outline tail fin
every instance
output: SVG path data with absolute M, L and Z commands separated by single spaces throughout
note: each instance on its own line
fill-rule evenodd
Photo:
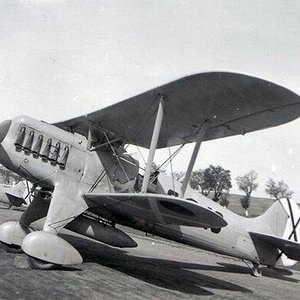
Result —
M 264 232 L 251 232 L 250 234 L 260 240 L 267 244 L 280 250 L 277 260 L 276 266 L 278 265 L 289 266 L 294 265 L 300 258 L 300 210 L 297 204 L 292 199 L 283 199 L 276 201 L 262 216 L 258 217 L 263 220 L 266 227 Z
M 293 200 L 289 199 L 282 199 L 276 201 L 261 217 L 265 218 L 269 224 L 271 231 L 271 233 L 282 238 L 297 242 L 300 242 L 300 211 L 299 207 Z

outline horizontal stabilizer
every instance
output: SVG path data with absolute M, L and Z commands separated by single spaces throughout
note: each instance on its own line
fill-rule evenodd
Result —
M 191 202 L 187 200 L 165 195 L 155 194 L 127 193 L 104 193 L 102 194 L 85 194 L 84 198 L 91 202 L 91 206 L 94 206 L 105 212 L 108 212 L 114 215 L 129 218 L 131 217 L 143 219 L 157 224 L 180 225 L 198 227 L 223 227 L 227 225 L 227 222 L 221 216 L 207 208 L 203 207 L 198 204 Z
M 265 234 L 253 232 L 250 232 L 251 237 L 254 237 L 261 241 L 270 245 L 280 250 L 290 259 L 300 261 L 300 243 L 299 243 L 289 240 L 272 235 Z

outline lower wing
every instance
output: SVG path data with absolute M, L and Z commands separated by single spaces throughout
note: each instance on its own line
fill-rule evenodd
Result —
M 218 214 L 209 209 L 187 200 L 165 195 L 155 194 L 120 193 L 105 193 L 101 194 L 85 194 L 84 198 L 89 202 L 89 206 L 98 208 L 97 212 L 102 211 L 104 215 L 110 214 L 125 217 L 137 217 L 157 224 L 172 225 L 179 225 L 212 228 L 217 227 L 217 228 L 226 226 L 227 222 Z

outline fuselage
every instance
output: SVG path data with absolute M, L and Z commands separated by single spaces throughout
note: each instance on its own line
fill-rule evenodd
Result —
M 111 169 L 107 167 L 116 164 L 115 158 L 111 152 L 102 150 L 88 151 L 88 140 L 83 136 L 60 129 L 50 124 L 33 119 L 26 116 L 19 116 L 12 120 L 9 125 L 3 123 L 0 151 L 0 162 L 9 169 L 37 185 L 53 188 L 67 178 L 76 183 L 76 194 L 80 195 L 90 192 L 109 192 L 117 190 L 117 185 L 112 182 L 118 172 L 117 166 Z M 155 224 L 134 218 L 130 220 L 116 219 L 119 223 L 162 236 L 166 238 L 198 247 L 207 250 L 269 265 L 275 265 L 274 255 L 260 257 L 248 231 L 258 231 L 266 233 L 272 233 L 270 226 L 263 218 L 249 219 L 238 216 L 227 209 L 200 194 L 188 189 L 185 196 L 197 202 L 202 206 L 210 209 L 222 215 L 227 222 L 227 226 L 221 229 L 199 228 L 183 226 L 170 226 Z M 123 182 L 119 180 L 121 193 L 126 183 L 126 177 Z M 17 147 L 20 140 L 28 149 Z M 34 146 L 39 153 L 33 153 Z M 38 148 L 39 139 L 43 141 Z M 134 179 L 134 169 L 133 174 L 129 179 Z
M 56 183 L 66 176 L 73 181 L 78 182 L 78 190 L 85 193 L 94 182 L 96 177 L 104 170 L 104 168 L 96 152 L 87 151 L 87 142 L 86 138 L 78 134 L 65 131 L 45 122 L 39 121 L 26 116 L 19 116 L 12 120 L 10 127 L 6 135 L 1 144 L 0 151 L 1 162 L 4 166 L 35 184 L 42 186 L 54 187 Z M 15 144 L 22 128 L 26 129 L 23 139 L 23 145 L 29 139 L 29 135 L 33 134 L 33 140 L 28 150 L 21 149 Z M 42 136 L 42 143 L 37 156 L 32 152 L 40 136 Z M 99 189 L 109 191 L 109 184 L 100 184 L 96 187 Z M 49 153 L 43 158 L 43 153 L 50 141 L 50 146 Z M 63 166 L 60 162 L 66 151 L 69 151 Z M 51 159 L 53 155 L 54 151 L 59 151 L 56 160 Z
M 182 243 L 213 252 L 247 260 L 257 263 L 261 263 L 267 265 L 275 265 L 276 261 L 277 251 L 269 253 L 264 252 L 265 255 L 259 255 L 251 237 L 249 231 L 260 232 L 270 234 L 274 234 L 270 225 L 263 217 L 250 218 L 250 219 L 237 215 L 224 207 L 201 195 L 197 195 L 197 193 L 193 193 L 193 197 L 190 198 L 197 201 L 201 206 L 210 208 L 214 211 L 222 214 L 228 225 L 222 228 L 216 229 L 182 226 L 151 224 L 142 220 L 134 220 L 132 223 L 124 221 L 123 225 L 130 226 L 143 231 Z

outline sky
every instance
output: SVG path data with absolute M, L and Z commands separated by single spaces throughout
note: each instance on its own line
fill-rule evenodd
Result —
M 300 94 L 300 1 L 216 1 L 152 0 L 134 1 L 128 0 L 108 1 L 2 0 L 0 4 L 0 121 L 22 114 L 50 122 L 60 121 L 94 111 L 184 76 L 202 72 L 223 70 L 249 74 L 274 82 Z M 286 125 L 241 136 L 232 137 L 203 143 L 194 169 L 206 168 L 209 164 L 220 165 L 232 172 L 233 184 L 237 176 L 243 175 L 252 169 L 257 170 L 259 186 L 252 196 L 265 196 L 265 184 L 269 178 L 285 181 L 294 192 L 294 199 L 300 202 L 300 118 Z M 174 162 L 173 170 L 185 170 L 192 147 L 187 145 Z M 168 155 L 168 150 L 159 150 L 155 157 L 158 164 Z M 139 157 L 138 150 L 130 147 L 130 152 Z M 231 192 L 238 191 L 235 183 Z

